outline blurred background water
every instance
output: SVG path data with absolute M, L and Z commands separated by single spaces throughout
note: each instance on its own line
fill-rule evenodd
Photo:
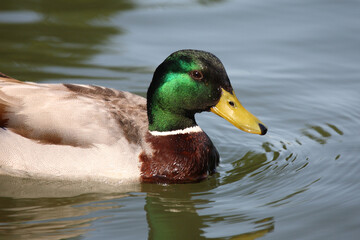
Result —
M 162 185 L 140 184 L 122 187 L 68 182 L 33 181 L 0 176 L 0 239 L 287 239 L 358 239 L 360 235 L 360 143 L 359 138 L 360 130 L 360 2 L 356 0 L 336 1 L 332 0 L 294 1 L 276 0 L 197 0 L 172 1 L 158 0 L 143 1 L 137 0 L 74 0 L 70 1 L 52 0 L 2 0 L 0 6 L 0 71 L 20 80 L 51 83 L 66 82 L 100 85 L 133 92 L 145 96 L 154 68 L 173 51 L 186 48 L 200 49 L 212 52 L 223 61 L 235 91 L 245 107 L 261 119 L 270 129 L 266 136 L 249 135 L 238 130 L 224 120 L 210 113 L 197 114 L 197 121 L 212 139 L 221 155 L 221 163 L 216 174 L 204 182 L 184 185 Z

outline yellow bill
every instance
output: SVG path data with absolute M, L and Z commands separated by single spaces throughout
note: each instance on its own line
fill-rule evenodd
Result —
M 246 132 L 263 135 L 266 134 L 267 130 L 266 126 L 257 118 L 243 107 L 235 95 L 234 92 L 230 93 L 222 88 L 222 95 L 218 103 L 213 107 L 211 109 L 212 112 L 220 116 L 228 121 L 236 127 Z

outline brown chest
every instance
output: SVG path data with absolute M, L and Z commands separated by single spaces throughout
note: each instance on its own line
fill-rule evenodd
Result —
M 165 136 L 153 136 L 149 133 L 146 138 L 147 142 L 149 142 L 153 150 L 152 154 L 148 154 L 144 152 L 140 155 L 141 169 L 141 178 L 142 182 L 161 183 L 175 183 L 198 182 L 205 178 L 210 174 L 214 173 L 219 161 L 219 154 L 208 136 L 203 132 L 196 132 L 198 133 L 181 134 Z

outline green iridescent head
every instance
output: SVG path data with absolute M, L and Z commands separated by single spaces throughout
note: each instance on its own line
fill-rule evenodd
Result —
M 223 89 L 229 92 L 233 92 L 229 79 L 223 65 L 219 59 L 211 53 L 197 50 L 181 50 L 171 54 L 164 62 L 159 65 L 155 72 L 151 83 L 147 93 L 147 98 L 148 102 L 147 107 L 149 123 L 149 130 L 154 131 L 168 131 L 187 128 L 197 125 L 193 114 L 204 111 L 208 111 L 218 103 Z

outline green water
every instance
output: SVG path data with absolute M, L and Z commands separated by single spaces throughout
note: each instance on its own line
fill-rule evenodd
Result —
M 0 239 L 287 239 L 358 239 L 360 234 L 360 140 L 360 46 L 360 2 L 347 0 L 284 1 L 280 0 L 232 1 L 221 0 L 175 1 L 55 0 L 2 0 L 0 6 L 0 71 L 21 80 L 52 83 L 63 82 L 101 85 L 129 91 L 145 96 L 154 69 L 170 53 L 179 49 L 192 48 L 211 51 L 223 61 L 238 97 L 245 107 L 261 119 L 270 129 L 266 136 L 249 135 L 236 129 L 224 120 L 210 113 L 202 113 L 197 116 L 198 123 L 211 137 L 221 156 L 221 163 L 216 174 L 206 181 L 197 184 L 175 185 L 154 185 L 148 184 L 119 187 L 82 183 L 35 181 L 0 176 Z

